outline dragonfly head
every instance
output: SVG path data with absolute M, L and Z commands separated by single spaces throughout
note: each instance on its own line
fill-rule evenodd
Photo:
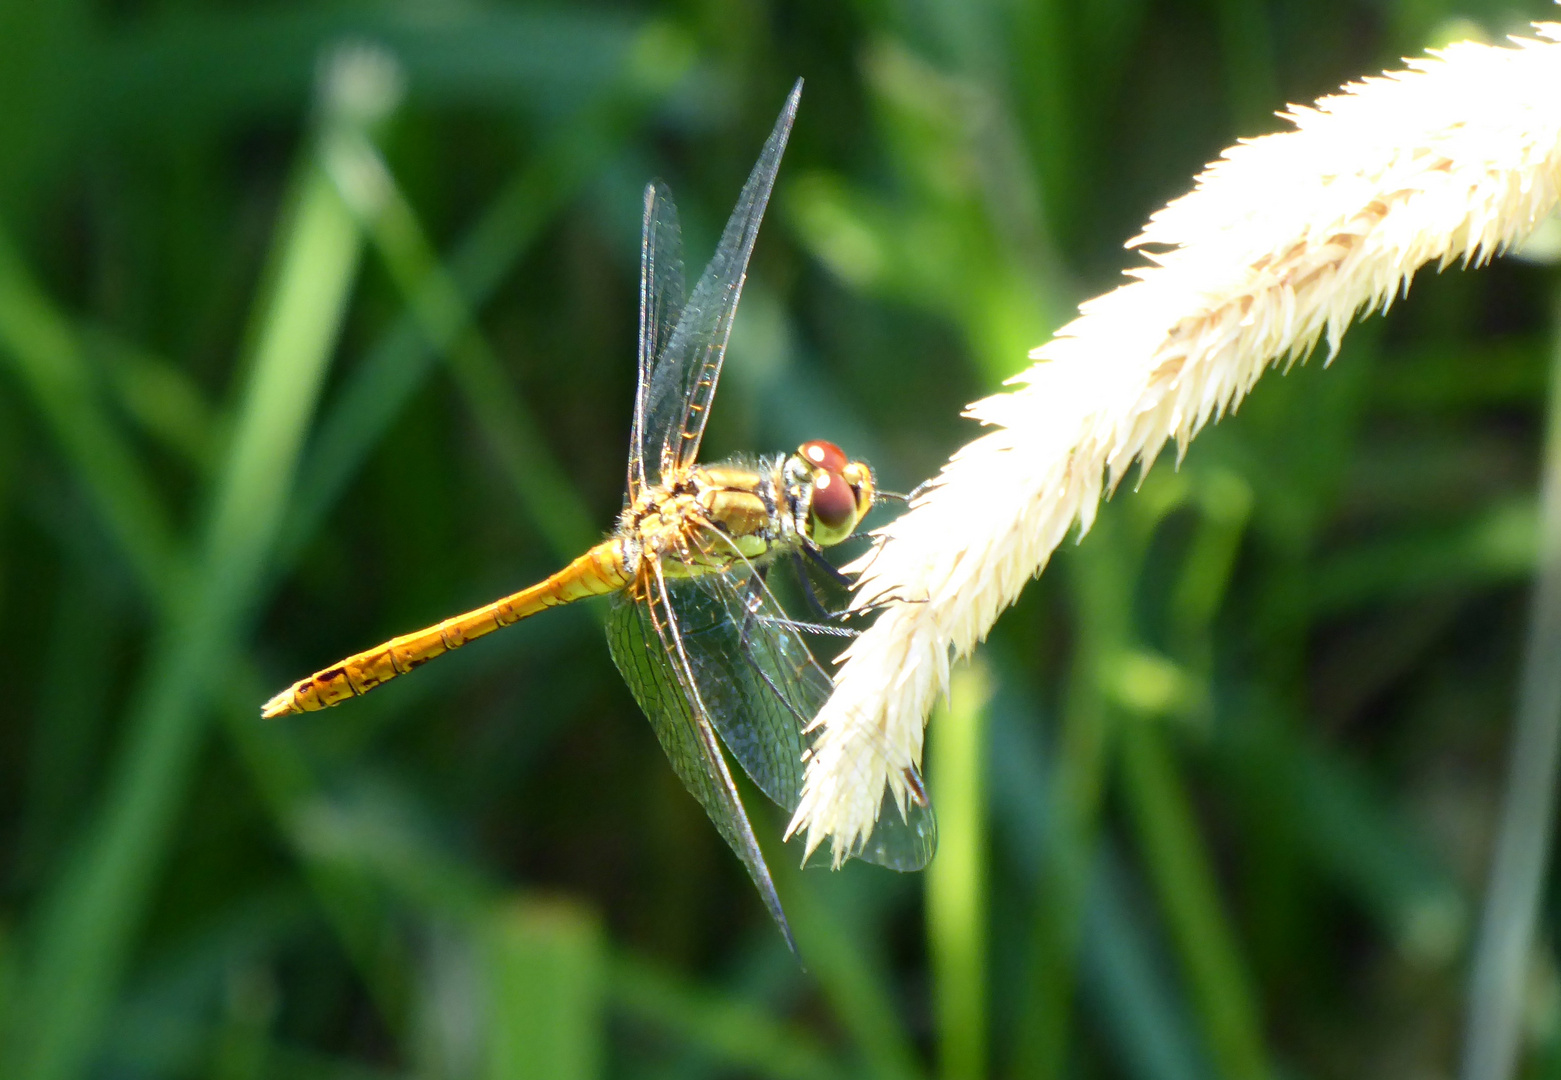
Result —
M 803 493 L 806 500 L 808 534 L 815 543 L 822 547 L 834 545 L 849 537 L 874 503 L 875 486 L 872 470 L 865 462 L 849 461 L 838 446 L 824 440 L 813 440 L 802 444 L 786 465 L 789 482 Z

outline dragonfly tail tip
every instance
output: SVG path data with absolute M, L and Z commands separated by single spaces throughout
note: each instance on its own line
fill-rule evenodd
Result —
M 261 719 L 272 719 L 282 715 L 300 711 L 293 705 L 293 694 L 291 688 L 274 696 L 261 707 Z

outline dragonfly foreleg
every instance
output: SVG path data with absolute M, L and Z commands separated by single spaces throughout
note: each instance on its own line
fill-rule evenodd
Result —
M 816 615 L 826 619 L 838 617 L 836 613 L 829 611 L 818 597 L 807 572 L 806 565 L 801 554 L 793 553 L 792 558 L 795 571 L 805 599 L 808 605 Z M 812 547 L 803 549 L 812 552 Z
M 846 590 L 852 589 L 854 583 L 851 577 L 842 572 L 826 559 L 818 547 L 809 544 L 803 546 L 802 551 L 832 582 Z M 801 568 L 799 559 L 799 575 Z
M 918 604 L 927 602 L 927 598 L 905 596 L 892 589 L 885 589 L 872 595 L 870 599 L 864 600 L 859 592 L 853 606 L 836 613 L 834 617 L 843 620 L 880 611 L 894 604 Z M 822 566 L 839 578 L 847 588 L 856 589 L 863 575 L 869 572 L 881 549 L 876 546 L 868 552 L 865 563 L 859 571 L 857 582 L 853 582 L 829 563 L 818 550 L 810 548 L 805 549 L 818 565 Z

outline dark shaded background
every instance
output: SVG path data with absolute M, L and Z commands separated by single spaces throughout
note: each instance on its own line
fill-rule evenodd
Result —
M 793 78 L 808 83 L 745 297 L 705 457 L 829 437 L 876 464 L 884 485 L 908 490 L 974 432 L 958 411 L 1011 374 L 1081 298 L 1113 286 L 1136 227 L 1234 137 L 1277 129 L 1272 113 L 1445 39 L 1516 31 L 1550 5 L 1402 0 L 623 5 L 0 2 L 0 1077 L 594 1077 L 1436 1077 L 1452 1072 L 1525 625 L 1554 285 L 1549 270 L 1517 261 L 1419 279 L 1409 300 L 1353 333 L 1338 361 L 1270 377 L 1176 469 L 1162 463 L 1006 614 L 929 737 L 945 849 L 928 874 L 794 872 L 793 853 L 770 849 L 809 969 L 790 957 L 739 866 L 672 774 L 612 665 L 589 606 L 527 622 L 331 714 L 262 725 L 259 701 L 324 662 L 530 583 L 602 533 L 619 509 L 633 380 L 639 191 L 658 175 L 678 194 L 691 264 L 705 258 Z M 1534 959 L 1526 1041 L 1530 1074 L 1561 1076 L 1561 986 L 1548 943 Z M 758 812 L 761 836 L 778 839 L 781 815 Z

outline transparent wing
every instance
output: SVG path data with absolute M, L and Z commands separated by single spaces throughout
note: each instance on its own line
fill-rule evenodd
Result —
M 770 800 L 793 810 L 800 797 L 806 746 L 803 730 L 812 713 L 827 698 L 830 684 L 795 630 L 777 629 L 766 621 L 772 613 L 764 593 L 751 589 L 761 580 L 744 566 L 742 570 L 668 582 L 668 600 L 678 622 L 687 654 L 712 722 L 727 749 Z
M 738 792 L 721 754 L 670 609 L 667 604 L 664 583 L 658 580 L 643 604 L 630 599 L 627 590 L 613 595 L 606 625 L 610 651 L 631 692 L 646 715 L 674 771 L 703 808 L 723 838 L 745 865 L 765 904 L 794 953 L 797 947 Z
M 901 807 L 890 790 L 884 792 L 873 832 L 847 855 L 897 871 L 908 872 L 921 870 L 929 863 L 937 848 L 936 817 L 919 773 L 913 771 L 908 779 L 921 796 L 921 801 L 909 800 Z M 805 861 L 806 867 L 827 867 L 834 864 L 831 846 L 826 842 Z M 866 784 L 868 780 L 864 775 L 860 782 Z
M 636 407 L 638 436 L 633 452 L 642 456 L 651 484 L 696 460 L 710 405 L 713 398 L 751 254 L 797 108 L 802 84 L 797 80 L 728 221 L 715 254 L 703 272 L 662 349 L 656 355 L 648 380 L 642 375 L 642 392 Z
M 728 750 L 765 794 L 788 811 L 795 811 L 800 798 L 808 738 L 803 732 L 830 695 L 832 684 L 798 631 L 799 624 L 789 618 L 753 566 L 741 562 L 727 572 L 669 581 L 666 594 L 711 722 Z M 852 856 L 897 870 L 918 870 L 930 860 L 936 848 L 935 817 L 918 774 L 911 783 L 923 801 L 908 801 L 904 814 L 887 794 L 874 831 Z
M 685 300 L 685 285 L 678 214 L 670 191 L 661 181 L 654 181 L 645 188 L 642 245 L 638 371 L 628 470 L 628 496 L 631 501 L 637 498 L 647 479 L 645 461 L 645 430 L 648 399 L 657 358 L 665 351 L 668 337 L 681 316 Z M 651 460 L 653 468 L 659 465 L 661 435 L 657 437 Z

